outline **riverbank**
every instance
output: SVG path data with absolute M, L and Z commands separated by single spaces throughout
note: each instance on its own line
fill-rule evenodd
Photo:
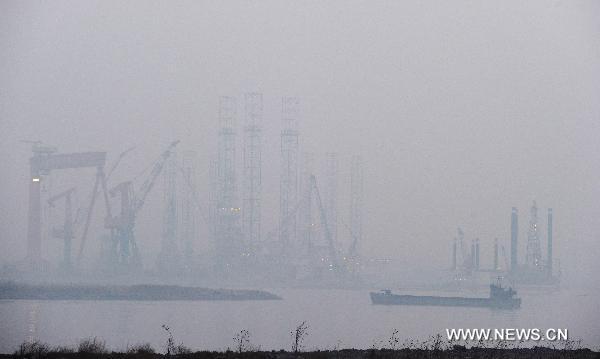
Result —
M 96 358 L 100 359 L 117 358 L 123 359 L 160 358 L 216 359 L 243 358 L 252 359 L 256 358 L 287 359 L 304 358 L 302 359 L 349 358 L 353 359 L 380 358 L 384 359 L 393 358 L 436 358 L 440 359 L 451 358 L 486 358 L 546 359 L 551 358 L 587 359 L 600 358 L 600 353 L 585 349 L 566 350 L 562 349 L 538 348 L 527 349 L 523 348 L 511 349 L 469 348 L 455 346 L 454 348 L 445 350 L 419 349 L 402 349 L 398 350 L 380 349 L 360 350 L 350 349 L 323 351 L 300 352 L 278 351 L 259 351 L 237 352 L 232 351 L 218 352 L 203 351 L 168 355 L 156 353 L 150 351 L 138 350 L 126 352 L 114 352 L 108 353 L 52 351 L 41 353 L 28 353 L 0 354 L 0 359 L 6 358 L 57 359 L 62 358 L 66 359 L 73 358 Z
M 121 286 L 81 285 L 35 285 L 11 283 L 1 283 L 0 288 L 0 299 L 23 300 L 121 300 L 144 301 L 170 301 L 175 300 L 198 301 L 218 301 L 267 300 L 279 300 L 282 298 L 267 291 L 240 289 L 216 289 L 167 285 L 156 285 L 152 284 Z

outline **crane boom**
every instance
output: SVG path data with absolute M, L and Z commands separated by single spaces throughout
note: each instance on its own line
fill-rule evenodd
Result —
M 150 174 L 150 175 L 142 185 L 136 196 L 133 206 L 133 212 L 136 213 L 142 208 L 145 202 L 146 198 L 148 194 L 151 190 L 155 183 L 157 178 L 161 172 L 167 159 L 168 159 L 176 145 L 181 141 L 177 140 L 171 143 L 168 147 L 161 155 L 158 161 L 154 165 Z
M 115 260 L 122 265 L 140 265 L 139 251 L 136 243 L 135 234 L 135 224 L 137 215 L 145 203 L 146 198 L 153 187 L 157 178 L 161 172 L 174 147 L 178 144 L 179 141 L 173 141 L 154 164 L 149 176 L 144 182 L 138 191 L 134 191 L 133 185 L 133 181 L 126 181 L 119 184 L 112 188 L 109 192 L 111 197 L 119 196 L 121 202 L 120 211 L 116 216 L 108 215 L 105 221 L 105 227 L 111 230 L 112 255 Z M 105 198 L 109 194 L 104 190 Z M 119 157 L 121 157 L 130 150 L 128 150 Z
M 87 211 L 86 217 L 86 221 L 84 227 L 82 239 L 80 245 L 78 260 L 80 260 L 82 257 L 92 213 L 91 213 L 93 205 L 98 194 L 98 184 L 102 186 L 103 195 L 105 206 L 106 214 L 106 218 L 112 218 L 112 212 L 109 201 L 106 186 L 108 180 L 112 174 L 116 169 L 125 155 L 132 151 L 136 147 L 132 147 L 122 152 L 121 152 L 117 159 L 109 170 L 108 175 L 105 175 L 102 171 L 97 179 L 92 195 L 90 208 Z
M 55 202 L 60 199 L 69 195 L 77 188 L 74 187 L 72 187 L 60 193 L 53 196 L 47 200 L 48 204 L 52 207 L 54 206 L 54 202 Z
M 329 252 L 333 265 L 337 268 L 337 261 L 335 248 L 332 235 L 328 225 L 326 213 L 323 206 L 321 198 L 316 181 L 315 175 L 311 175 L 310 178 L 311 185 L 315 193 L 320 214 L 321 225 L 324 227 L 325 235 L 327 242 L 328 242 Z
M 108 180 L 112 174 L 116 169 L 120 163 L 121 161 L 127 154 L 135 149 L 135 146 L 133 146 L 120 153 L 116 160 L 108 172 L 108 173 L 106 177 L 107 182 Z

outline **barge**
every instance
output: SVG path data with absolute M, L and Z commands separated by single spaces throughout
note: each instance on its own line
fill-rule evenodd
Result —
M 521 303 L 521 299 L 516 297 L 516 291 L 511 288 L 504 288 L 499 285 L 491 284 L 489 297 L 454 297 L 432 296 L 404 295 L 393 294 L 390 290 L 383 290 L 379 292 L 370 292 L 371 302 L 376 305 L 410 305 L 433 306 L 447 306 L 470 307 L 483 307 L 507 309 L 515 309 L 520 308 Z

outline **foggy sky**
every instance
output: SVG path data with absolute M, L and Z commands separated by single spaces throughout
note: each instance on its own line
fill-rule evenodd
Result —
M 29 145 L 19 140 L 40 140 L 59 147 L 61 152 L 107 150 L 110 164 L 118 153 L 133 145 L 137 147 L 115 174 L 115 181 L 133 178 L 146 168 L 173 139 L 181 139 L 180 149 L 198 152 L 199 193 L 206 200 L 208 161 L 216 152 L 218 97 L 225 94 L 238 98 L 238 164 L 241 164 L 243 93 L 255 91 L 263 92 L 263 234 L 276 228 L 279 208 L 280 108 L 281 96 L 297 96 L 301 101 L 300 151 L 313 153 L 321 160 L 326 152 L 340 153 L 340 216 L 346 216 L 349 156 L 360 153 L 365 161 L 365 228 L 362 249 L 370 256 L 395 258 L 418 268 L 448 268 L 451 242 L 458 225 L 464 229 L 467 239 L 478 237 L 482 240 L 482 265 L 490 265 L 492 240 L 497 237 L 508 247 L 511 206 L 519 207 L 522 259 L 530 202 L 537 199 L 544 231 L 546 207 L 554 207 L 556 254 L 567 278 L 591 281 L 600 268 L 600 183 L 600 5 L 593 1 L 427 1 L 212 1 L 131 1 L 1 1 L 0 10 L 0 262 L 12 261 L 25 255 Z M 160 188 L 156 188 L 139 217 L 136 234 L 147 264 L 151 264 L 160 243 Z M 93 185 L 93 171 L 72 171 L 67 176 L 77 175 L 82 199 Z M 101 226 L 97 225 L 88 242 L 97 244 Z M 207 245 L 202 238 L 195 245 L 199 252 Z M 58 179 L 53 188 L 58 193 L 61 183 Z M 60 247 L 57 241 L 43 246 Z

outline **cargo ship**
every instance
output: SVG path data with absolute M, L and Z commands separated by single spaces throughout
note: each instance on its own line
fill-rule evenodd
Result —
M 489 297 L 478 298 L 476 297 L 453 297 L 431 296 L 405 295 L 392 294 L 391 290 L 386 289 L 379 292 L 371 292 L 370 295 L 372 303 L 378 305 L 410 305 L 433 306 L 448 306 L 471 307 L 483 307 L 507 309 L 515 309 L 520 308 L 521 303 L 521 299 L 516 297 L 516 291 L 511 288 L 503 288 L 501 285 L 491 284 Z

